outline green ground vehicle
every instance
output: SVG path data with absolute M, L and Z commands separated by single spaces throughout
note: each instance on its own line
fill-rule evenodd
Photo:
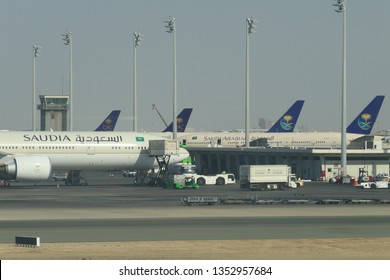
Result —
M 170 175 L 168 179 L 165 184 L 165 188 L 170 189 L 186 189 L 188 188 L 197 189 L 200 187 L 199 186 L 195 181 L 193 177 L 184 175 Z

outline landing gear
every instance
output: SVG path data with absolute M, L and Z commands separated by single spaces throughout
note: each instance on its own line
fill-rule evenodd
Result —
M 69 171 L 66 179 L 65 182 L 66 185 L 78 186 L 83 185 L 88 185 L 87 181 L 81 176 L 81 171 L 77 170 L 73 170 Z

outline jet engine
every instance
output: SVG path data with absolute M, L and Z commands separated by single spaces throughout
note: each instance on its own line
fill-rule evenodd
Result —
M 49 179 L 51 172 L 51 165 L 49 157 L 43 156 L 26 155 L 24 156 L 16 156 L 13 158 L 11 158 L 0 165 L 0 172 L 4 174 L 6 177 L 10 177 L 10 179 L 14 179 L 24 181 L 38 181 L 45 180 Z

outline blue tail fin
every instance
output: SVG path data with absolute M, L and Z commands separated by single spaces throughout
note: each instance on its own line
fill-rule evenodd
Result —
M 113 131 L 116 125 L 119 115 L 121 111 L 119 110 L 113 110 L 105 119 L 95 130 L 96 131 Z
M 292 132 L 294 129 L 304 103 L 304 100 L 297 100 L 287 111 L 267 132 Z
M 184 108 L 179 114 L 177 117 L 177 132 L 184 132 L 186 128 L 188 122 L 193 109 L 191 108 Z M 173 130 L 173 123 L 170 123 L 165 130 L 162 131 L 164 132 L 172 132 Z
M 347 129 L 347 133 L 362 134 L 363 134 L 367 135 L 371 133 L 372 128 L 374 125 L 384 99 L 384 96 L 376 96 L 367 106 L 352 122 L 348 127 Z

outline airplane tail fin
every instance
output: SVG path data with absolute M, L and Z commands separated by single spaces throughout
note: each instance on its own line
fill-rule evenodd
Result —
M 294 129 L 304 103 L 304 100 L 297 100 L 287 111 L 267 132 L 292 132 Z
M 116 123 L 119 117 L 119 115 L 121 111 L 119 110 L 113 110 L 105 119 L 95 130 L 96 131 L 113 131 L 116 125 Z
M 384 99 L 384 96 L 376 96 L 351 123 L 348 127 L 347 129 L 347 133 L 359 134 L 363 134 L 368 135 L 370 134 L 373 127 L 377 118 L 379 112 Z
M 193 109 L 191 108 L 184 108 L 179 114 L 177 117 L 177 132 L 184 132 L 186 128 L 188 122 Z M 173 123 L 170 123 L 167 127 L 167 128 L 162 131 L 164 132 L 172 132 L 173 130 Z

